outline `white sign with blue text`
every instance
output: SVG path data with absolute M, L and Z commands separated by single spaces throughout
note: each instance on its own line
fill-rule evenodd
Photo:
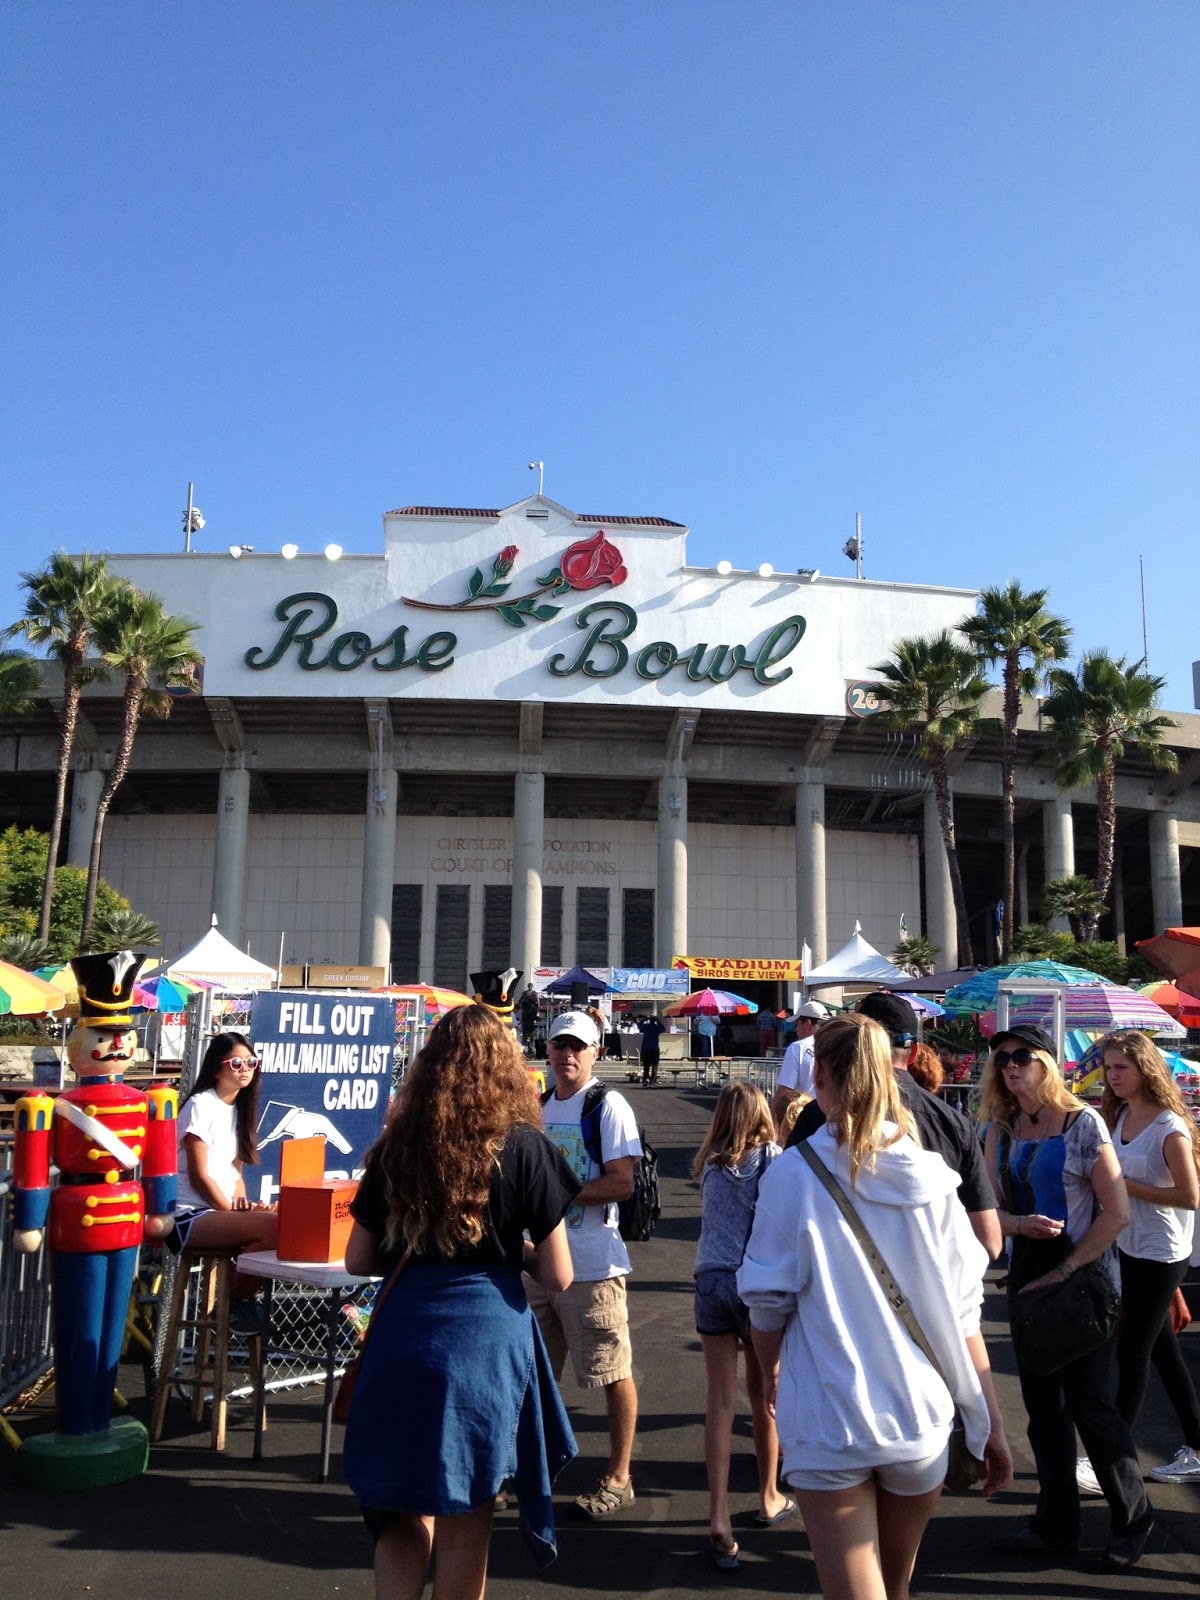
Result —
M 326 1138 L 326 1176 L 353 1177 L 360 1175 L 365 1154 L 382 1129 L 390 1094 L 395 1032 L 395 1002 L 381 996 L 265 990 L 254 997 L 250 1032 L 261 1066 L 258 1130 L 259 1168 L 247 1174 L 247 1188 L 259 1188 L 258 1199 L 271 1200 L 278 1185 L 279 1147 L 284 1139 L 322 1135 Z

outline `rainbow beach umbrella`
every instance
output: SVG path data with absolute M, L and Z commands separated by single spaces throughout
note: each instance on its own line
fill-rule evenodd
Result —
M 0 1014 L 38 1016 L 61 1012 L 67 1007 L 67 996 L 63 987 L 9 963 L 0 961 Z

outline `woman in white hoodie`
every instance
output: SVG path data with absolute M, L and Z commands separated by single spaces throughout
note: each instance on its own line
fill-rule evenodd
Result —
M 738 1278 L 738 1293 L 750 1309 L 754 1343 L 778 1429 L 784 1478 L 797 1492 L 825 1600 L 907 1600 L 915 1556 L 945 1478 L 950 1430 L 956 1404 L 963 1413 L 969 1449 L 985 1461 L 984 1494 L 991 1495 L 1010 1483 L 1013 1469 L 979 1324 L 987 1259 L 956 1196 L 957 1177 L 939 1156 L 918 1146 L 891 1072 L 889 1039 L 878 1022 L 852 1013 L 821 1024 L 815 1036 L 815 1095 L 828 1119 L 808 1145 L 843 1187 L 904 1294 L 947 1379 L 941 1379 L 894 1313 L 873 1270 L 838 1207 L 797 1149 L 785 1151 L 762 1178 L 752 1234 Z

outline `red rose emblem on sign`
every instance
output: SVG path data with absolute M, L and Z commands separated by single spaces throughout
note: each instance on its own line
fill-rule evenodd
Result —
M 584 591 L 606 584 L 617 586 L 625 581 L 627 574 L 620 552 L 605 536 L 602 529 L 593 538 L 575 543 L 562 556 L 560 564 L 563 582 L 573 590 Z

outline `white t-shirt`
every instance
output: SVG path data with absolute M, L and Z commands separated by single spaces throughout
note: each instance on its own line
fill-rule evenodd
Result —
M 211 1200 L 194 1189 L 189 1180 L 185 1140 L 189 1134 L 201 1140 L 207 1146 L 207 1175 L 226 1198 L 232 1203 L 239 1175 L 235 1163 L 237 1156 L 237 1122 L 235 1105 L 223 1102 L 214 1088 L 188 1098 L 180 1112 L 177 1125 L 178 1179 L 178 1209 L 212 1208 Z
M 777 1081 L 777 1088 L 794 1088 L 811 1097 L 814 1093 L 813 1072 L 813 1036 L 796 1040 L 785 1051 Z
M 1191 1257 L 1195 1217 L 1192 1211 L 1129 1197 L 1131 1223 L 1117 1238 L 1118 1248 L 1131 1257 L 1171 1264 Z M 1178 1114 L 1165 1109 L 1138 1136 L 1128 1142 L 1123 1141 L 1122 1130 L 1128 1111 L 1122 1112 L 1113 1133 L 1113 1145 L 1124 1177 L 1138 1183 L 1155 1187 L 1174 1187 L 1174 1181 L 1162 1152 L 1166 1139 L 1172 1133 L 1181 1133 L 1190 1147 L 1190 1133 L 1186 1123 Z
M 583 1206 L 573 1202 L 564 1217 L 575 1279 L 584 1283 L 629 1274 L 633 1270 L 618 1225 L 616 1204 Z M 544 1132 L 559 1150 L 582 1183 L 600 1177 L 602 1168 L 592 1161 L 583 1142 L 579 1119 L 590 1082 L 569 1099 L 561 1100 L 554 1094 L 542 1107 Z M 600 1147 L 605 1163 L 631 1155 L 636 1159 L 642 1154 L 634 1113 L 623 1096 L 610 1090 L 601 1102 L 599 1110 Z

